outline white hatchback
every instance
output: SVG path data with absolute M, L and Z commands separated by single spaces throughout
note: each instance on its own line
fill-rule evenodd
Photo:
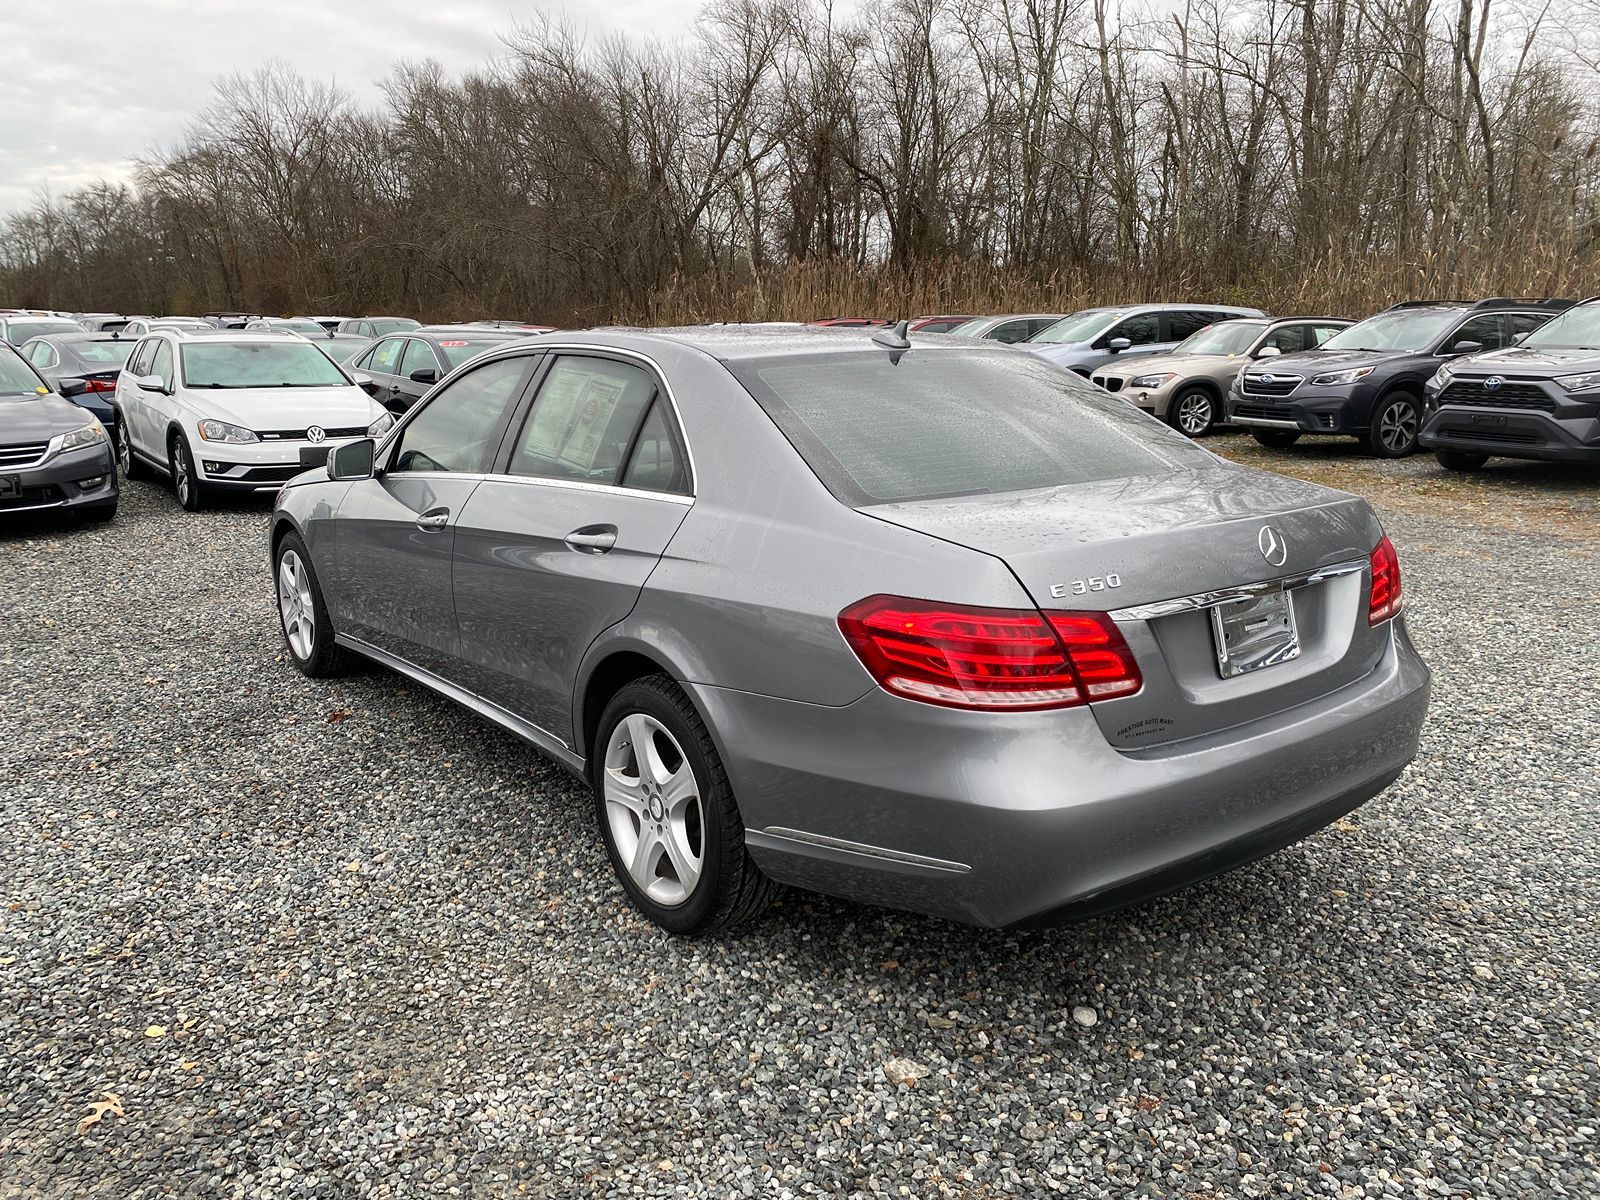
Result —
M 208 493 L 219 491 L 275 492 L 286 479 L 323 464 L 331 448 L 348 440 L 382 435 L 394 420 L 360 385 L 364 377 L 347 373 L 313 344 L 297 334 L 278 332 L 158 329 L 142 340 L 119 377 L 114 400 L 120 414 L 117 454 L 123 475 L 134 478 L 149 468 L 171 477 L 181 505 L 192 512 L 202 507 Z

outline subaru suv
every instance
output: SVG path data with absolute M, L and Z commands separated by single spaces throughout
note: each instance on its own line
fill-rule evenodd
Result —
M 1503 348 L 1534 331 L 1573 303 L 1567 300 L 1494 298 L 1477 302 L 1440 300 L 1403 302 L 1353 325 L 1310 351 L 1278 357 L 1269 365 L 1249 367 L 1238 375 L 1227 397 L 1228 422 L 1249 427 L 1257 442 L 1273 448 L 1287 448 L 1306 433 L 1354 436 L 1377 457 L 1398 458 L 1415 452 L 1422 420 L 1424 386 L 1444 361 Z
M 1094 369 L 1112 361 L 1167 352 L 1199 330 L 1213 323 L 1239 317 L 1263 317 L 1262 310 L 1214 305 L 1167 304 L 1112 306 L 1083 310 L 1061 320 L 1038 333 L 1022 346 L 1054 364 L 1088 378 Z
M 1529 334 L 1514 347 L 1443 363 L 1424 388 L 1425 417 L 1419 440 L 1447 470 L 1476 471 L 1490 456 L 1600 464 L 1600 296 L 1583 301 Z

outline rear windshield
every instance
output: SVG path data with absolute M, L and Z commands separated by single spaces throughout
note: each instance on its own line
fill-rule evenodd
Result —
M 76 342 L 71 344 L 71 350 L 80 359 L 86 362 L 120 365 L 125 364 L 136 344 L 135 339 L 115 340 Z
M 348 387 L 349 381 L 337 366 L 312 343 L 300 340 L 285 341 L 215 342 L 186 344 L 181 347 L 184 382 L 191 388 Z
M 476 340 L 445 339 L 436 343 L 452 369 L 516 338 L 509 337 L 498 339 Z
M 730 364 L 730 369 L 767 412 L 829 489 L 846 504 L 861 505 L 1017 491 L 1159 473 L 1210 461 L 1210 454 L 1167 430 L 1127 403 L 1046 362 L 1010 352 L 919 352 L 913 348 L 893 362 L 889 354 L 818 355 Z
M 419 328 L 421 323 L 408 318 L 374 318 L 370 322 L 376 336 L 382 336 L 393 333 L 403 332 Z
M 38 321 L 12 320 L 6 326 L 7 339 L 18 345 L 38 336 L 68 332 L 83 333 L 83 328 L 74 322 L 63 320 L 50 320 Z

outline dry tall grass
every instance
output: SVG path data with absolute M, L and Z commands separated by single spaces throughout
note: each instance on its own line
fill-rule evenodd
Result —
M 1401 300 L 1432 297 L 1543 296 L 1585 297 L 1600 289 L 1600 249 L 1578 254 L 1559 241 L 1531 240 L 1526 244 L 1382 257 L 1349 258 L 1330 252 L 1302 269 L 1275 268 L 1225 283 L 1196 269 L 1165 270 L 1071 267 L 1047 272 L 1000 268 L 980 262 L 952 261 L 924 264 L 914 269 L 864 268 L 841 262 L 795 262 L 754 275 L 703 274 L 679 278 L 653 295 L 642 310 L 609 313 L 602 318 L 619 323 L 671 325 L 721 321 L 809 320 L 836 315 L 906 316 L 937 313 L 1068 312 L 1100 304 L 1156 301 L 1231 303 L 1260 308 L 1270 313 L 1363 316 Z

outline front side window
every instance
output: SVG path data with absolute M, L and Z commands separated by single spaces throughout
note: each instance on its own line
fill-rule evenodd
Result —
M 1509 336 L 1506 332 L 1503 314 L 1485 314 L 1466 321 L 1441 347 L 1439 353 L 1444 354 L 1457 352 L 1457 347 L 1470 343 L 1479 343 L 1484 351 L 1502 349 L 1509 341 Z
M 1131 405 L 1046 362 L 1006 353 L 913 350 L 892 359 L 887 355 L 811 355 L 731 364 L 731 369 L 834 495 L 847 504 L 860 505 L 1020 491 L 1115 478 L 1152 475 L 1205 464 L 1210 452 L 1155 426 Z
M 54 364 L 55 358 L 55 353 L 49 343 L 41 342 L 35 342 L 28 347 L 26 357 L 37 367 L 48 367 Z
M 521 392 L 529 358 L 519 357 L 489 363 L 463 376 L 433 395 L 401 431 L 392 460 L 391 472 L 447 471 L 476 473 L 488 470 L 498 445 L 502 423 Z
M 1549 316 L 1545 314 L 1529 313 L 1512 313 L 1507 315 L 1510 333 L 1514 337 L 1520 335 L 1525 337 L 1541 327 L 1549 321 Z
M 279 341 L 213 341 L 184 344 L 180 352 L 185 385 L 192 388 L 234 389 L 255 388 L 350 387 L 349 380 L 335 364 L 312 343 L 296 339 Z M 156 371 L 160 374 L 160 360 L 158 356 Z
M 11 346 L 0 343 L 0 397 L 37 396 L 43 389 L 40 378 Z
M 427 343 L 416 338 L 404 339 L 405 345 L 398 374 L 408 379 L 416 371 L 426 369 L 437 372 L 438 364 L 433 352 Z
M 155 352 L 157 343 L 157 339 L 145 339 L 139 343 L 127 369 L 131 376 L 138 377 L 147 375 Z
M 1119 322 L 1109 330 L 1097 344 L 1108 345 L 1110 341 L 1119 338 L 1126 338 L 1133 346 L 1153 344 L 1159 341 L 1160 315 L 1152 312 L 1134 315 Z
M 163 341 L 158 344 L 150 369 L 150 373 L 159 377 L 165 386 L 171 387 L 173 383 L 172 360 L 172 349 L 169 343 Z
M 1274 347 L 1286 355 L 1300 352 L 1309 348 L 1307 344 L 1307 327 L 1303 325 L 1285 325 L 1272 330 L 1263 341 L 1263 348 Z
M 1033 332 L 1033 326 L 1031 322 L 1018 320 L 1003 323 L 992 330 L 988 337 L 1001 343 L 1010 344 L 1027 341 Z
M 638 367 L 610 360 L 583 356 L 562 356 L 555 361 L 541 387 L 517 440 L 508 470 L 515 475 L 614 484 L 656 390 L 652 376 Z
M 1167 314 L 1169 332 L 1166 340 L 1175 341 L 1182 341 L 1217 320 L 1226 319 L 1209 312 L 1187 311 L 1175 311 Z

